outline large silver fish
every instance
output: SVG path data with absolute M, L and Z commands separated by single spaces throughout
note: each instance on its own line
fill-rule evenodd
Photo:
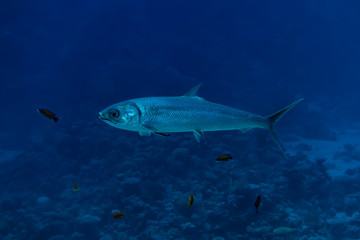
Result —
M 132 131 L 137 131 L 142 136 L 148 136 L 152 133 L 167 136 L 165 133 L 176 132 L 193 132 L 195 138 L 199 143 L 204 131 L 240 130 L 244 132 L 253 128 L 263 128 L 268 130 L 282 151 L 284 150 L 273 129 L 274 124 L 287 112 L 303 99 L 298 100 L 281 110 L 272 115 L 265 117 L 244 111 L 219 104 L 210 102 L 196 95 L 201 85 L 201 83 L 182 96 L 174 97 L 155 97 L 139 98 L 121 102 L 108 107 L 99 113 L 99 118 L 111 126 L 121 129 Z

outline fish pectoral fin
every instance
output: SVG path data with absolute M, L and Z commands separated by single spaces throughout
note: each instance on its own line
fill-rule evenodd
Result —
M 152 127 L 148 125 L 144 125 L 144 127 L 150 131 L 149 134 L 150 135 L 152 133 L 163 136 L 171 136 L 168 134 L 162 133 L 157 131 L 156 128 Z
M 150 136 L 151 134 L 151 132 L 145 131 L 139 131 L 139 135 L 142 136 Z
M 193 132 L 195 138 L 198 143 L 200 143 L 200 140 L 203 136 L 204 135 L 203 131 L 199 130 L 200 129 L 195 129 Z
M 156 131 L 156 129 L 148 125 L 143 125 L 144 130 L 143 131 L 139 131 L 140 136 L 149 136 Z
M 169 136 L 171 135 L 169 134 L 167 134 L 158 132 L 154 132 L 154 134 L 155 134 L 168 137 Z
M 143 125 L 143 129 L 144 128 L 149 131 L 151 132 L 155 132 L 158 130 L 156 128 L 149 125 Z

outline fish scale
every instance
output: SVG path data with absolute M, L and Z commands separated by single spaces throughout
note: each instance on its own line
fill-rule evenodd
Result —
M 193 131 L 196 129 L 202 131 L 237 130 L 259 127 L 264 128 L 269 125 L 267 118 L 240 110 L 222 105 L 210 102 L 198 97 L 154 97 L 152 98 L 143 98 L 131 100 L 131 101 L 138 106 L 141 112 L 140 124 L 151 126 L 158 131 L 167 132 L 182 132 Z

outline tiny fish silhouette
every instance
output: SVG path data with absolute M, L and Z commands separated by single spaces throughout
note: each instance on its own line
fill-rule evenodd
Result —
M 113 214 L 113 218 L 115 219 L 122 218 L 125 214 L 122 212 L 116 212 Z
M 55 121 L 53 122 L 57 122 L 59 119 L 60 118 L 56 117 L 56 114 L 47 109 L 39 108 L 38 107 L 37 111 L 42 114 L 49 119 Z
M 188 207 L 192 206 L 194 199 L 193 194 L 190 194 L 189 201 L 187 207 Z
M 228 161 L 233 158 L 232 157 L 230 154 L 225 154 L 227 155 L 221 155 L 218 159 L 217 157 L 216 161 Z
M 75 183 L 73 189 L 71 189 L 75 192 L 78 192 L 79 190 L 78 185 L 79 184 Z
M 254 205 L 256 209 L 256 213 L 258 213 L 258 209 L 260 205 L 261 200 L 261 196 L 259 195 L 256 200 L 254 204 Z

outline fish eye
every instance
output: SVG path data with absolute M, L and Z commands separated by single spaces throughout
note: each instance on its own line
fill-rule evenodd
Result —
M 117 118 L 121 115 L 120 114 L 119 110 L 113 110 L 109 112 L 109 115 L 113 118 Z

